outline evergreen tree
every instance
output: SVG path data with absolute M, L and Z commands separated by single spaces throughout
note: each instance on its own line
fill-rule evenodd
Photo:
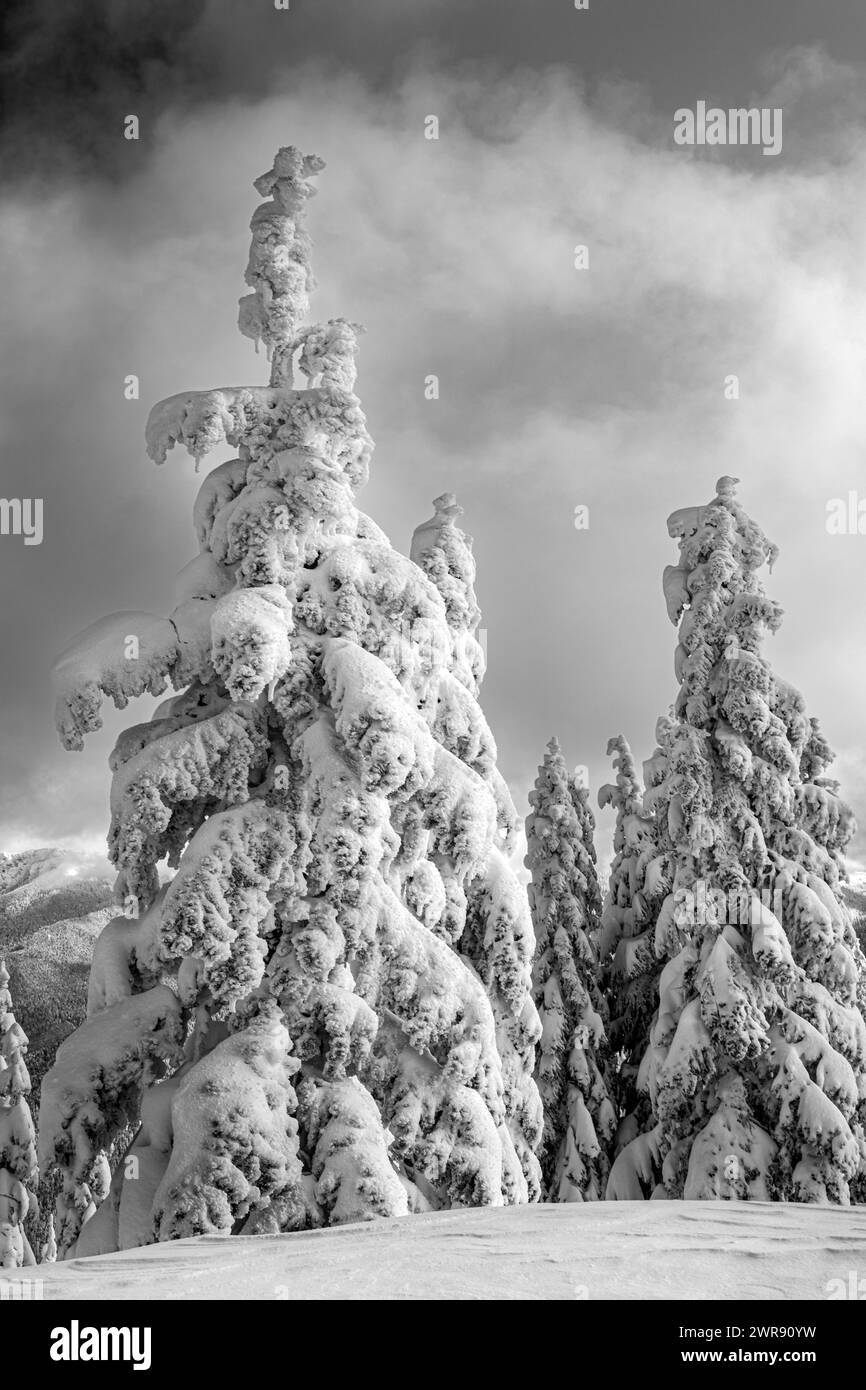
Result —
M 656 1009 L 654 984 L 658 971 L 649 916 L 643 895 L 643 879 L 646 867 L 646 846 L 655 843 L 652 819 L 643 813 L 643 796 L 630 746 L 621 735 L 608 742 L 607 755 L 615 754 L 616 783 L 603 785 L 598 794 L 599 807 L 614 806 L 616 814 L 613 842 L 614 852 L 598 940 L 602 978 L 610 1012 L 609 1034 L 612 1050 L 623 1055 L 617 1070 L 617 1095 L 621 1112 L 628 1117 L 640 1109 L 637 1081 L 638 1066 L 646 1043 L 649 1024 Z
M 533 976 L 535 1000 L 542 1023 L 542 1038 L 538 1052 L 537 1078 L 544 1109 L 542 1168 L 545 1196 L 552 1201 L 600 1200 L 604 1195 L 616 1116 L 606 1085 L 606 1008 L 599 989 L 595 943 L 601 904 L 593 839 L 594 823 L 587 792 L 568 775 L 558 740 L 551 739 L 529 800 L 533 810 L 527 819 L 527 865 L 533 877 L 528 892 L 537 945 Z
M 736 500 L 735 479 L 721 478 L 711 503 L 673 513 L 667 527 L 681 548 L 679 563 L 665 570 L 664 587 L 670 619 L 680 627 L 675 669 L 682 685 L 656 766 L 657 779 L 645 802 L 671 838 L 675 877 L 655 922 L 655 949 L 665 963 L 659 982 L 659 1004 L 644 1065 L 665 1195 L 688 1198 L 751 1198 L 844 1203 L 863 1194 L 866 1039 L 863 955 L 840 895 L 841 855 L 853 829 L 852 817 L 825 771 L 833 755 L 798 691 L 775 675 L 761 650 L 764 636 L 778 629 L 782 611 L 765 593 L 757 572 L 778 553 Z M 635 1175 L 646 1172 L 647 1136 L 641 1136 L 617 1161 Z
M 665 828 L 645 806 L 643 792 L 629 744 L 621 735 L 609 740 L 607 755 L 614 754 L 615 784 L 605 784 L 598 793 L 599 805 L 615 807 L 614 854 L 598 939 L 601 981 L 610 1012 L 609 1037 L 616 1059 L 611 1086 L 617 1108 L 618 1120 L 614 1162 L 607 1190 L 608 1199 L 649 1197 L 659 1179 L 657 1142 L 652 1134 L 641 1140 L 642 1163 L 639 1179 L 631 1169 L 638 1150 L 631 1150 L 627 1169 L 617 1161 L 619 1152 L 653 1127 L 646 1066 L 650 1031 L 657 1015 L 660 963 L 655 951 L 655 924 L 662 902 L 672 886 L 672 863 Z M 644 775 L 651 789 L 661 748 L 644 766 Z M 666 738 L 666 721 L 660 720 L 656 730 L 660 741 Z
M 24 1228 L 26 1220 L 34 1221 L 38 1216 L 37 1188 L 38 1174 L 35 1133 L 28 1103 L 31 1085 L 25 1059 L 28 1042 L 27 1036 L 15 1019 L 9 987 L 9 975 L 4 961 L 0 961 L 0 1268 L 15 1268 L 36 1263 Z
M 301 328 L 312 280 L 303 211 L 322 161 L 286 147 L 255 186 L 265 200 L 255 213 L 240 331 L 266 345 L 272 366 L 269 386 L 182 393 L 156 406 L 147 425 L 148 451 L 158 463 L 178 441 L 198 460 L 225 440 L 239 454 L 207 475 L 193 508 L 200 553 L 181 573 L 172 617 L 122 614 L 89 628 L 57 663 L 58 727 L 68 748 L 99 726 L 103 694 L 122 707 L 134 695 L 179 690 L 114 747 L 110 848 L 125 911 L 102 934 L 94 954 L 87 1023 L 65 1043 L 43 1088 L 40 1138 L 45 1161 L 60 1164 L 68 1186 L 58 1242 L 81 1253 L 218 1230 L 282 1230 L 450 1205 L 520 1203 L 538 1193 L 539 1101 L 531 1078 L 538 1022 L 531 1000 L 531 928 L 507 863 L 509 801 L 493 764 L 495 748 L 478 705 L 472 615 L 461 630 L 444 592 L 356 506 L 355 491 L 366 481 L 372 445 L 354 388 L 357 328 L 343 319 Z M 138 1127 L 97 1215 L 81 1231 L 106 1154 L 129 1119 Z M 442 582 L 471 588 L 465 543 L 449 532 Z M 469 962 L 463 941 L 469 909 L 486 918 Z M 176 876 L 161 884 L 157 865 L 166 856 Z
M 497 747 L 476 699 L 485 671 L 485 655 L 476 635 L 481 616 L 474 588 L 476 571 L 471 539 L 456 524 L 463 510 L 449 492 L 434 500 L 434 516 L 415 530 L 409 554 L 442 594 L 451 638 L 451 667 L 440 675 L 433 731 L 440 744 L 483 779 L 496 806 L 496 825 L 493 843 L 481 871 L 465 880 L 465 893 L 450 857 L 434 850 L 433 858 L 445 886 L 447 903 L 439 928 L 449 940 L 455 941 L 481 978 L 493 1007 L 498 1052 L 502 1060 L 508 1130 L 528 1179 L 530 1197 L 538 1196 L 540 1176 L 534 1153 L 542 1131 L 541 1104 L 533 1076 L 540 1026 L 529 989 L 535 940 L 525 892 L 509 863 L 520 824 L 510 792 L 496 765 Z

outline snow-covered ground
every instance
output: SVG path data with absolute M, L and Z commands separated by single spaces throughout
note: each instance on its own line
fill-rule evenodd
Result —
M 387 1220 L 277 1237 L 209 1237 L 166 1243 L 113 1255 L 79 1259 L 40 1268 L 45 1299 L 345 1299 L 828 1299 L 832 1280 L 842 1280 L 846 1289 L 866 1274 L 866 1209 L 756 1203 L 657 1201 L 461 1210 Z

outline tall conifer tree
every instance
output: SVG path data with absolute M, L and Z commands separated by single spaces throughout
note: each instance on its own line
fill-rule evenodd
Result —
M 601 904 L 593 836 L 594 820 L 586 791 L 568 774 L 559 743 L 554 737 L 549 744 L 529 799 L 533 810 L 527 819 L 527 865 L 532 875 L 529 896 L 536 938 L 534 992 L 543 1027 L 536 1072 L 545 1116 L 542 1161 L 545 1196 L 552 1201 L 600 1200 L 604 1196 L 616 1119 L 605 1076 L 607 1059 L 606 1010 L 599 987 L 596 942 Z
M 842 855 L 854 822 L 826 770 L 833 755 L 798 691 L 774 673 L 761 648 L 781 622 L 781 609 L 764 591 L 758 571 L 778 553 L 736 500 L 736 479 L 723 477 L 710 504 L 676 511 L 668 520 L 669 533 L 679 542 L 680 560 L 664 572 L 668 614 L 680 631 L 675 663 L 680 690 L 644 805 L 664 827 L 672 848 L 675 879 L 654 923 L 655 949 L 665 963 L 659 982 L 659 1005 L 644 1063 L 664 1195 L 689 1198 L 747 1198 L 846 1203 L 863 1193 L 866 1048 L 864 957 L 840 894 Z M 627 1170 L 646 1172 L 646 1136 L 641 1136 L 618 1159 L 616 1190 L 628 1189 Z
M 355 389 L 357 326 L 342 320 L 302 327 L 312 277 L 304 213 L 322 162 L 287 146 L 261 179 L 239 327 L 269 352 L 270 385 L 181 393 L 154 408 L 147 427 L 148 451 L 159 464 L 177 442 L 197 459 L 225 441 L 238 453 L 206 476 L 193 509 L 200 554 L 182 571 L 170 619 L 124 613 L 90 628 L 57 663 L 58 725 L 69 748 L 98 726 L 103 693 L 122 706 L 134 695 L 176 687 L 149 722 L 125 731 L 114 749 L 110 848 L 126 913 L 107 928 L 95 949 L 88 1021 L 62 1048 L 42 1091 L 41 1151 L 66 1174 L 61 1247 L 81 1253 L 206 1232 L 281 1230 L 452 1205 L 518 1203 L 537 1195 L 540 1107 L 532 1076 L 538 1021 L 531 1000 L 531 927 L 505 856 L 514 812 L 494 765 L 495 750 L 476 699 L 478 677 L 468 546 L 445 526 L 441 565 L 401 557 L 354 499 L 367 477 L 372 445 Z M 98 1213 L 83 1227 L 106 1153 L 130 1118 L 138 1129 Z M 165 857 L 178 872 L 163 882 L 156 867 Z

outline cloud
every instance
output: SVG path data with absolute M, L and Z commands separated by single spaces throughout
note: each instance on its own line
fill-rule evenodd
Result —
M 415 9 L 396 0 L 294 0 L 282 10 L 270 0 L 146 0 L 7 0 L 4 14 L 6 42 L 0 64 L 5 114 L 0 134 L 0 148 L 6 179 L 41 187 L 84 175 L 116 184 L 132 176 L 153 147 L 156 124 L 166 109 L 191 112 L 214 100 L 256 103 L 310 61 L 326 62 L 333 71 L 360 64 L 373 82 L 406 65 L 405 54 L 423 39 L 432 49 L 448 36 L 448 20 L 458 0 L 429 0 Z M 140 118 L 140 143 L 131 150 L 122 133 L 125 114 Z M 382 44 L 382 25 L 386 26 L 389 42 Z
M 159 472 L 143 460 L 143 418 L 154 399 L 188 387 L 264 379 L 266 367 L 233 328 L 255 197 L 249 185 L 288 140 L 328 160 L 310 216 L 319 286 L 311 312 L 321 320 L 340 313 L 366 323 L 359 387 L 378 447 L 363 504 L 403 549 L 434 495 L 456 489 L 474 535 L 490 665 L 483 701 L 522 812 L 548 737 L 556 731 L 570 761 L 587 763 L 593 787 L 611 777 L 603 752 L 609 735 L 625 732 L 639 760 L 652 752 L 652 726 L 674 696 L 674 638 L 661 597 L 661 569 L 675 556 L 664 522 L 673 508 L 709 500 L 719 474 L 739 475 L 742 499 L 783 552 L 768 586 L 789 615 L 768 653 L 777 670 L 802 688 L 833 742 L 848 750 L 863 743 L 856 695 L 866 675 L 859 607 L 865 539 L 827 536 L 825 504 L 862 478 L 859 386 L 866 368 L 864 237 L 866 231 L 865 118 L 855 103 L 832 159 L 817 129 L 808 148 L 788 139 L 802 101 L 814 122 L 830 109 L 822 82 L 849 92 L 856 71 L 801 52 L 767 78 L 790 114 L 783 159 L 759 163 L 678 151 L 634 84 L 611 81 L 591 93 L 567 71 L 416 65 L 385 90 L 334 63 L 304 62 L 279 92 L 177 104 L 162 112 L 123 180 L 31 185 L 5 200 L 0 227 L 7 262 L 17 266 L 4 303 L 13 353 L 3 412 L 8 492 L 44 497 L 46 543 L 25 553 L 12 537 L 0 541 L 0 584 L 20 597 L 2 613 L 4 650 L 17 654 L 2 674 L 4 806 L 0 834 L 96 833 L 107 822 L 107 754 L 116 730 L 148 713 L 128 710 L 78 759 L 56 750 L 49 727 L 47 664 L 73 632 L 112 607 L 168 611 L 173 574 L 194 552 L 190 512 L 198 481 L 178 454 Z M 124 401 L 121 382 L 130 371 L 140 376 L 142 401 Z M 424 140 L 424 115 L 440 116 L 440 140 Z M 590 531 L 573 528 L 576 504 L 590 506 Z M 424 378 L 439 375 L 440 400 L 424 399 Z M 589 246 L 589 270 L 574 269 L 575 244 Z M 212 33 L 213 7 L 204 8 L 196 33 Z M 728 375 L 739 377 L 739 400 L 724 398 Z

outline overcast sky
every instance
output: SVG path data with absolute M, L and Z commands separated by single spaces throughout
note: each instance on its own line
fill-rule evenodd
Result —
M 455 490 L 474 538 L 489 665 L 482 698 L 520 813 L 550 733 L 557 732 L 570 762 L 588 764 L 592 789 L 610 778 L 606 739 L 622 731 L 640 760 L 652 753 L 654 720 L 673 700 L 675 631 L 666 619 L 660 573 L 677 556 L 664 522 L 674 508 L 709 501 L 720 473 L 739 476 L 741 500 L 781 549 L 768 586 L 787 614 L 766 652 L 779 673 L 799 685 L 837 752 L 842 789 L 865 826 L 866 536 L 827 535 L 827 500 L 865 489 L 863 401 L 866 354 L 866 10 L 858 0 L 592 1 L 585 13 L 566 0 L 293 0 L 287 13 L 265 0 L 150 5 L 32 1 L 11 11 L 18 47 L 1 74 L 11 95 L 0 233 L 5 268 L 2 496 L 44 498 L 44 543 L 0 536 L 2 691 L 0 848 L 102 842 L 108 822 L 108 754 L 119 729 L 149 714 L 150 703 L 111 716 L 83 754 L 63 753 L 53 730 L 48 672 L 54 656 L 88 622 L 117 608 L 170 612 L 173 576 L 196 553 L 190 511 L 200 478 L 180 450 L 159 470 L 144 457 L 143 426 L 151 403 L 180 389 L 266 381 L 267 365 L 234 328 L 256 196 L 250 184 L 287 142 L 327 160 L 309 216 L 318 286 L 311 314 L 363 321 L 359 389 L 377 447 L 362 504 L 403 551 L 440 491 Z M 673 113 L 702 101 L 725 108 L 750 105 L 783 109 L 783 151 L 676 146 Z M 140 115 L 141 140 L 123 140 L 123 116 Z M 126 374 L 140 376 L 141 401 L 123 400 Z M 424 400 L 424 378 L 439 376 L 440 400 Z M 589 530 L 574 529 L 576 505 L 590 507 Z M 439 141 L 424 139 L 425 116 L 439 117 Z M 575 245 L 589 247 L 589 270 L 574 269 Z M 728 375 L 739 377 L 739 400 L 724 397 Z M 603 851 L 612 817 L 599 816 Z

